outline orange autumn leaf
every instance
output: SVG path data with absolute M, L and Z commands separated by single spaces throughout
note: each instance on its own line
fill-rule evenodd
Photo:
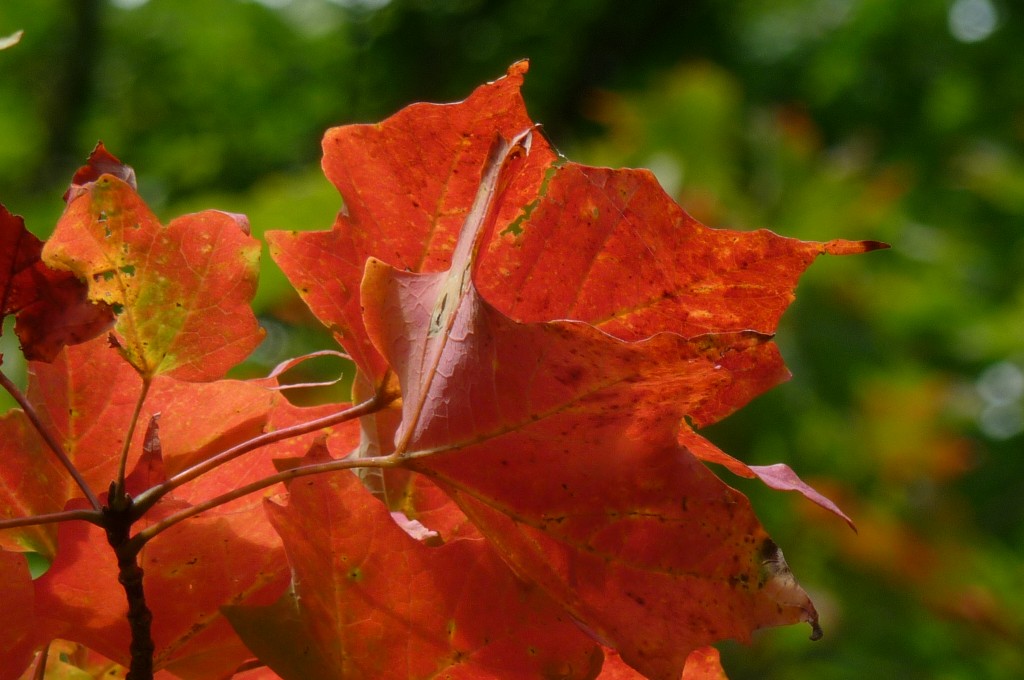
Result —
M 748 466 L 698 434 L 789 377 L 773 335 L 803 272 L 818 255 L 863 253 L 882 244 L 839 240 L 820 243 L 702 226 L 669 198 L 648 171 L 588 167 L 561 159 L 528 115 L 519 91 L 528 68 L 524 61 L 457 104 L 411 106 L 380 124 L 336 127 L 324 137 L 324 170 L 345 201 L 330 232 L 270 232 L 271 253 L 315 315 L 333 332 L 357 367 L 350 405 L 293 406 L 280 392 L 276 372 L 261 381 L 223 378 L 263 337 L 251 308 L 259 247 L 241 216 L 211 211 L 161 224 L 136 192 L 134 172 L 100 145 L 71 181 L 65 211 L 48 243 L 32 240 L 18 219 L 0 211 L 0 297 L 30 357 L 27 393 L 4 383 L 21 405 L 0 419 L 0 561 L 6 599 L 25 614 L 0 616 L 0 657 L 17 679 L 52 639 L 62 672 L 126 671 L 192 680 L 333 677 L 405 680 L 433 678 L 689 679 L 725 677 L 713 642 L 750 639 L 756 629 L 805 621 L 814 640 L 821 635 L 816 609 L 745 497 L 711 472 L 708 463 L 801 495 L 852 524 L 846 514 L 784 464 Z M 32 581 L 18 551 L 34 551 L 52 560 L 48 572 Z M 28 525 L 36 514 L 51 524 Z
M 3 585 L 4 605 L 0 610 L 0 680 L 14 680 L 19 677 L 20 671 L 31 659 L 37 640 L 34 614 L 35 598 L 26 558 L 21 554 L 0 549 L 0 581 Z
M 40 260 L 44 244 L 26 229 L 21 217 L 10 214 L 4 206 L 0 204 L 0 316 L 15 315 L 17 320 L 15 331 L 21 342 L 26 358 L 49 361 L 66 345 L 84 341 L 103 332 L 111 325 L 113 318 L 110 308 L 103 304 L 92 304 L 87 299 L 87 287 L 71 274 L 49 268 Z
M 404 532 L 386 509 L 350 472 L 300 479 L 290 482 L 288 505 L 268 504 L 267 510 L 293 565 L 292 588 L 270 607 L 231 607 L 227 614 L 250 648 L 285 679 L 323 677 L 386 680 L 548 678 L 589 678 L 600 663 L 600 650 L 539 590 L 516 579 L 490 547 L 481 539 L 461 539 L 431 548 Z M 323 460 L 327 452 L 314 446 L 308 460 Z
M 70 271 L 89 286 L 89 298 L 113 307 L 117 318 L 114 328 L 122 354 L 145 379 L 164 374 L 182 379 L 197 381 L 216 379 L 249 354 L 264 336 L 248 304 L 255 292 L 260 244 L 250 236 L 245 217 L 213 210 L 177 218 L 164 227 L 134 189 L 134 173 L 100 146 L 77 174 L 67 196 L 68 206 L 43 250 L 42 258 L 50 266 Z
M 873 242 L 802 242 L 770 233 L 711 230 L 686 215 L 645 171 L 607 170 L 560 162 L 529 120 L 518 91 L 527 66 L 521 63 L 459 104 L 410 106 L 382 124 L 340 127 L 325 136 L 324 167 L 346 202 L 331 232 L 271 233 L 272 252 L 316 315 L 330 327 L 374 385 L 393 372 L 401 388 L 401 421 L 393 424 L 394 452 L 402 466 L 430 477 L 454 499 L 519 577 L 539 585 L 597 640 L 615 648 L 629 665 L 654 678 L 678 678 L 689 653 L 722 638 L 747 639 L 755 628 L 807 620 L 819 635 L 815 610 L 742 495 L 725 486 L 696 459 L 707 458 L 777 488 L 794 490 L 850 520 L 785 466 L 748 467 L 705 443 L 689 426 L 714 423 L 789 376 L 771 337 L 800 275 L 817 255 L 858 253 L 883 246 Z

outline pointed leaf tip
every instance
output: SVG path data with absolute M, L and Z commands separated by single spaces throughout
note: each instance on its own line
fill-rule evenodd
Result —
M 247 235 L 251 235 L 251 228 L 249 220 L 245 214 L 216 210 L 212 210 L 209 212 L 221 214 L 233 220 L 243 234 Z
M 528 72 L 530 63 L 528 59 L 522 59 L 512 64 L 508 69 L 506 73 L 507 76 L 516 77 L 522 77 Z
M 870 240 L 854 241 L 843 239 L 836 239 L 824 243 L 822 252 L 833 255 L 843 255 L 858 254 L 890 248 L 889 244 L 879 241 Z
M 848 516 L 832 501 L 806 483 L 787 465 L 781 463 L 764 466 L 749 466 L 750 470 L 764 483 L 771 488 L 783 491 L 796 491 L 812 502 L 840 517 L 856 533 L 857 529 L 852 519 Z
M 707 646 L 693 650 L 687 658 L 681 680 L 728 680 L 720 661 L 720 655 L 717 649 L 713 647 Z
M 137 190 L 137 183 L 134 168 L 123 163 L 106 149 L 101 140 L 91 153 L 85 165 L 81 166 L 75 173 L 70 186 L 64 195 L 65 202 L 69 203 L 82 193 L 84 185 L 97 180 L 104 174 L 112 175 L 128 184 L 133 190 Z

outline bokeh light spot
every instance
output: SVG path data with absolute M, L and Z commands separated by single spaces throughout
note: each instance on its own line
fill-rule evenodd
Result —
M 989 37 L 996 29 L 998 22 L 998 16 L 995 6 L 988 0 L 957 0 L 951 5 L 948 16 L 948 23 L 950 32 L 955 39 L 965 43 L 972 43 L 981 41 Z

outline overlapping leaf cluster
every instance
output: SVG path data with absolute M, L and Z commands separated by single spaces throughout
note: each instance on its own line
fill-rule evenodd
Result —
M 817 255 L 864 252 L 876 243 L 795 241 L 767 232 L 714 231 L 694 221 L 664 194 L 650 172 L 585 167 L 560 159 L 527 115 L 518 91 L 527 66 L 519 64 L 457 105 L 413 105 L 380 124 L 333 128 L 324 138 L 324 167 L 345 205 L 330 232 L 270 232 L 271 253 L 311 310 L 330 328 L 358 367 L 353 396 L 375 406 L 362 420 L 337 424 L 314 444 L 312 427 L 292 439 L 265 439 L 268 434 L 346 408 L 345 404 L 298 410 L 280 396 L 272 379 L 244 383 L 223 377 L 261 338 L 248 304 L 254 290 L 258 246 L 240 217 L 211 211 L 160 224 L 138 197 L 130 171 L 101 148 L 74 180 L 64 217 L 42 250 L 13 217 L 2 214 L 4 313 L 19 314 L 19 335 L 32 363 L 26 407 L 1 419 L 0 509 L 10 518 L 83 510 L 69 521 L 0 531 L 4 596 L 18 606 L 1 614 L 0 677 L 16 678 L 49 639 L 71 640 L 126 665 L 130 640 L 115 562 L 100 527 L 83 519 L 118 473 L 118 451 L 128 452 L 127 491 L 150 502 L 134 529 L 141 531 L 233 489 L 290 469 L 292 481 L 212 508 L 157 535 L 139 554 L 154 625 L 156 667 L 181 678 L 228 678 L 253 657 L 273 670 L 249 671 L 243 677 L 460 678 L 675 678 L 720 676 L 713 641 L 746 638 L 757 628 L 806 621 L 818 635 L 817 613 L 745 499 L 705 468 L 705 460 L 805 496 L 845 517 L 783 465 L 752 468 L 718 450 L 693 429 L 719 420 L 788 376 L 772 336 L 800 275 Z M 55 558 L 49 572 L 32 582 L 18 551 L 34 551 Z M 74 296 L 51 302 L 42 281 L 66 281 Z M 51 450 L 58 447 L 82 478 L 74 484 Z M 308 471 L 363 466 L 362 476 L 342 471 L 305 476 Z M 219 466 L 234 446 L 246 454 Z M 57 321 L 57 310 L 82 322 Z
M 67 193 L 68 208 L 44 249 L 15 217 L 5 216 L 3 238 L 24 245 L 4 268 L 5 311 L 18 315 L 17 331 L 30 361 L 26 410 L 13 410 L 0 418 L 0 519 L 88 510 L 117 475 L 119 451 L 129 451 L 128 493 L 135 496 L 238 442 L 309 417 L 263 383 L 222 380 L 225 371 L 249 352 L 262 337 L 248 303 L 254 290 L 258 245 L 239 218 L 213 212 L 189 216 L 162 227 L 137 196 L 131 171 L 99 147 Z M 251 656 L 218 609 L 225 604 L 270 601 L 288 581 L 288 567 L 280 544 L 257 497 L 227 505 L 172 529 L 141 552 L 149 604 L 155 611 L 156 663 L 183 677 L 225 677 Z M 74 641 L 127 665 L 130 639 L 117 565 L 102 528 L 84 520 L 0 530 L 5 596 L 15 603 L 0 615 L 0 677 L 18 678 L 34 653 L 56 638 Z M 262 449 L 162 498 L 136 527 L 140 529 L 191 504 L 275 472 L 271 459 L 294 450 L 295 442 Z M 45 575 L 31 581 L 21 551 L 36 552 L 54 561 Z M 145 456 L 147 434 L 132 423 L 153 421 L 160 415 L 160 429 Z M 58 448 L 81 477 L 78 485 L 60 465 L 51 448 Z M 57 299 L 46 285 L 53 280 L 72 293 Z

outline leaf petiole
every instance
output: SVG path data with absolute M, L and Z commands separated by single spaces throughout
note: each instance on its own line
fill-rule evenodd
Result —
M 401 457 L 395 454 L 368 458 L 348 458 L 292 468 L 256 481 L 175 513 L 135 534 L 129 541 L 130 549 L 137 551 L 152 538 L 184 520 L 247 495 L 277 484 L 301 477 L 341 470 L 360 468 L 387 468 L 400 466 L 403 462 Z
M 27 526 L 32 526 L 76 520 L 86 521 L 98 526 L 103 526 L 103 516 L 101 511 L 89 509 L 78 509 L 23 517 L 0 520 L 0 530 L 10 529 Z
M 97 496 L 88 485 L 81 473 L 73 463 L 63 449 L 54 433 L 44 424 L 33 406 L 22 392 L 9 378 L 6 374 L 0 371 L 0 384 L 17 402 L 36 430 L 63 466 L 67 470 L 94 510 L 99 511 L 101 506 Z
M 385 407 L 398 395 L 392 396 L 379 393 L 373 397 L 357 405 L 339 412 L 296 425 L 265 433 L 217 454 L 169 478 L 164 482 L 145 491 L 133 500 L 137 518 L 143 514 L 164 496 L 175 489 L 220 466 L 246 453 L 266 445 L 282 441 L 367 415 Z
M 112 488 L 108 503 L 113 507 L 123 505 L 125 498 L 125 479 L 127 463 L 131 445 L 141 412 L 152 382 L 151 377 L 143 376 L 142 387 L 130 420 L 119 460 L 116 481 Z

